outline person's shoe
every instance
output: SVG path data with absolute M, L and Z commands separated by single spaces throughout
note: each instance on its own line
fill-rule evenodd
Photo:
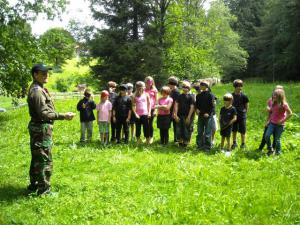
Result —
M 27 186 L 27 191 L 32 192 L 32 193 L 37 191 L 38 188 L 36 184 L 32 184 L 32 183 Z
M 148 142 L 150 143 L 148 144 L 152 144 L 153 142 L 153 137 L 150 137 Z
M 282 153 L 279 149 L 279 151 L 276 150 L 275 155 L 281 155 Z
M 245 143 L 243 143 L 240 145 L 240 149 L 245 149 L 246 147 Z
M 46 187 L 48 188 L 38 189 L 37 194 L 39 196 L 43 195 L 47 195 L 51 193 L 51 188 L 50 187 Z
M 226 157 L 230 157 L 231 155 L 231 151 L 226 151 L 225 154 Z
M 274 150 L 273 149 L 269 149 L 267 153 L 267 156 L 270 156 L 274 154 Z
M 234 142 L 231 147 L 232 150 L 236 148 L 237 147 L 237 143 L 235 142 Z

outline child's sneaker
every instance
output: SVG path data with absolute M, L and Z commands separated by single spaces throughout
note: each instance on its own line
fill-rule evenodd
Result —
M 237 147 L 237 143 L 235 142 L 234 142 L 231 147 L 232 150 L 236 148 Z
M 274 154 L 274 150 L 273 149 L 269 149 L 267 153 L 267 156 L 270 156 Z
M 231 152 L 230 151 L 226 151 L 225 154 L 226 157 L 230 157 L 231 156 Z

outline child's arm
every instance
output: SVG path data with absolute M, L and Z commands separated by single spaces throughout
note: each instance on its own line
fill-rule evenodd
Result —
M 97 108 L 97 123 L 99 123 L 99 112 Z
M 189 113 L 186 119 L 186 124 L 190 124 L 191 121 L 191 117 L 194 112 L 195 107 L 194 104 L 191 104 L 190 108 Z
M 176 121 L 178 118 L 177 114 L 178 110 L 178 103 L 176 100 L 174 105 L 173 112 L 173 117 Z
M 147 106 L 148 116 L 150 119 L 151 115 L 151 107 L 150 98 L 148 94 L 146 94 L 147 98 Z
M 138 114 L 136 112 L 136 105 L 135 98 L 132 98 L 132 114 L 133 112 L 137 119 L 138 118 L 139 119 L 140 118 Z
M 116 113 L 114 108 L 113 110 L 110 110 L 109 113 L 109 118 L 111 118 L 111 116 L 112 116 L 114 124 L 116 121 L 116 116 L 115 118 Z
M 108 118 L 108 123 L 111 123 L 112 110 L 109 110 L 109 118 L 108 116 L 109 120 Z M 113 119 L 115 123 L 115 116 Z
M 286 122 L 291 116 L 292 118 L 292 112 L 289 106 L 290 105 L 286 105 L 286 117 L 279 122 L 279 124 L 284 124 L 285 120 Z

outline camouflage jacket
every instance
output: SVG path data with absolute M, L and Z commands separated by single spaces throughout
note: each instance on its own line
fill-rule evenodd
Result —
M 64 114 L 59 113 L 55 112 L 55 108 L 52 100 L 47 90 L 48 89 L 43 88 L 40 84 L 34 81 L 29 88 L 27 100 L 29 109 L 29 113 L 31 117 L 31 121 L 33 122 L 42 123 L 53 123 L 53 120 L 63 120 L 64 118 Z

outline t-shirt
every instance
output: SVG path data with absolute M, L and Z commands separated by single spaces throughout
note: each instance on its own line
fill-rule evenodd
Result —
M 208 91 L 202 91 L 201 93 L 196 96 L 196 107 L 199 111 L 200 109 L 200 114 L 198 115 L 202 116 L 206 113 L 210 115 L 210 116 L 213 115 L 214 106 L 214 102 L 215 98 L 213 94 L 212 94 Z
M 147 100 L 147 94 L 145 93 L 140 96 L 136 96 L 135 98 L 135 102 L 136 114 L 140 116 L 144 115 L 148 115 Z
M 108 100 L 110 101 L 112 105 L 114 104 L 115 100 L 117 97 L 118 96 L 117 93 L 113 92 L 109 92 L 109 96 Z
M 176 89 L 172 90 L 170 94 L 170 96 L 173 100 L 173 103 L 171 108 L 170 111 L 173 112 L 174 105 L 176 101 L 180 95 L 180 93 L 177 87 Z
M 238 94 L 232 93 L 233 97 L 233 103 L 232 105 L 236 108 L 237 112 L 237 116 L 241 118 L 246 118 L 246 105 L 249 101 L 248 97 L 244 94 L 242 93 Z
M 158 105 L 169 105 L 170 103 L 173 104 L 173 100 L 172 98 L 168 96 L 168 97 L 165 98 L 163 97 L 158 100 Z M 158 115 L 168 115 L 170 114 L 170 110 L 158 109 Z
M 156 88 L 154 89 L 146 89 L 145 92 L 148 93 L 148 94 L 150 98 L 150 105 L 151 109 L 155 109 L 156 102 L 157 98 L 156 100 L 157 92 L 158 92 Z
M 288 108 L 288 104 L 286 103 L 285 103 L 281 106 L 277 104 L 273 104 L 271 109 L 270 122 L 275 124 L 279 124 L 280 121 L 286 118 L 286 112 Z
M 225 108 L 227 107 L 223 106 L 220 111 L 220 125 L 221 129 L 228 125 L 228 123 L 232 120 L 235 115 L 237 115 L 237 111 L 236 111 L 235 107 Z
M 195 104 L 195 99 L 193 95 L 191 94 L 182 94 L 184 93 L 180 94 L 176 101 L 178 104 L 178 108 L 177 115 L 180 116 L 184 116 L 184 117 L 188 116 L 191 106 Z
M 127 118 L 128 116 L 128 114 L 131 109 L 132 105 L 131 101 L 131 97 L 127 96 L 121 96 L 119 95 L 116 99 L 114 104 L 113 107 L 114 111 L 115 109 L 115 114 L 116 118 Z
M 86 98 L 84 98 L 80 100 L 77 105 L 77 109 L 80 113 L 80 122 L 87 122 L 95 120 L 95 117 L 93 111 L 96 107 L 96 105 L 94 101 Z M 85 107 L 83 107 L 83 104 L 85 104 Z
M 113 110 L 112 109 L 112 105 L 110 101 L 108 100 L 107 100 L 103 103 L 101 103 L 97 104 L 96 109 L 99 116 L 98 119 L 98 121 L 104 122 L 108 122 L 110 118 L 109 117 L 109 111 Z

